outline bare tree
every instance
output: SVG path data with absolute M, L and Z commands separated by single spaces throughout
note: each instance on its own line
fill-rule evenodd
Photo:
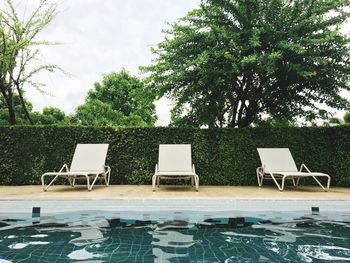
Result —
M 20 18 L 11 0 L 5 0 L 6 8 L 0 12 L 0 90 L 8 109 L 9 117 L 9 125 L 16 125 L 16 118 L 14 108 L 14 94 L 17 93 L 19 97 L 27 120 L 32 124 L 34 124 L 26 107 L 25 100 L 23 94 L 25 85 L 29 85 L 34 87 L 41 91 L 45 84 L 35 81 L 33 77 L 37 74 L 44 71 L 50 72 L 59 71 L 64 72 L 61 68 L 53 64 L 44 64 L 40 63 L 40 58 L 41 54 L 40 47 L 44 45 L 50 45 L 54 44 L 47 41 L 37 40 L 37 35 L 54 19 L 57 14 L 57 4 L 53 3 L 48 0 L 40 0 L 38 5 L 27 18 L 20 19 Z

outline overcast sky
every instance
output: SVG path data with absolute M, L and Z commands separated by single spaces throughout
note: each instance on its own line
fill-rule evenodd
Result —
M 47 84 L 46 91 L 52 95 L 42 95 L 32 88 L 27 90 L 26 94 L 28 98 L 34 105 L 34 110 L 40 110 L 46 106 L 53 106 L 61 108 L 67 113 L 73 112 L 76 107 L 83 102 L 88 90 L 92 88 L 94 82 L 102 80 L 102 74 L 121 70 L 123 67 L 135 75 L 139 74 L 138 67 L 151 64 L 151 55 L 150 48 L 163 40 L 162 29 L 166 28 L 166 22 L 173 22 L 198 6 L 200 0 L 64 0 L 59 6 L 60 12 L 53 22 L 40 34 L 40 39 L 63 42 L 63 45 L 46 47 L 43 50 L 43 62 L 57 64 L 74 76 L 73 78 L 55 74 L 40 76 Z M 158 125 L 165 125 L 169 123 L 170 117 L 169 111 L 171 106 L 169 102 L 165 100 L 157 103 Z M 15 0 L 16 8 L 21 9 L 26 5 L 28 10 L 34 6 L 37 0 Z
M 102 80 L 102 74 L 118 71 L 123 68 L 135 75 L 139 74 L 138 67 L 151 64 L 151 53 L 150 48 L 163 40 L 162 29 L 166 28 L 166 22 L 174 22 L 191 10 L 198 7 L 200 0 L 63 0 L 59 0 L 59 13 L 53 22 L 39 35 L 41 39 L 60 42 L 63 44 L 43 48 L 42 63 L 55 63 L 74 76 L 70 77 L 58 74 L 48 74 L 40 75 L 40 80 L 47 84 L 46 91 L 52 95 L 44 95 L 32 88 L 26 89 L 26 95 L 33 104 L 34 110 L 39 111 L 46 106 L 52 106 L 60 108 L 67 113 L 72 113 L 77 106 L 83 103 L 88 90 L 93 87 L 94 82 Z M 158 125 L 167 125 L 170 120 L 170 113 L 171 103 L 165 99 L 157 103 Z M 22 11 L 27 7 L 27 13 L 37 4 L 39 0 L 13 0 L 17 9 Z M 349 32 L 349 26 L 344 26 L 344 31 Z

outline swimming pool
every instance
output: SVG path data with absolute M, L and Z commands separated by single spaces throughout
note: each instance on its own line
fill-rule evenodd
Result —
M 62 213 L 47 215 L 8 214 L 0 216 L 0 262 L 162 262 L 326 262 L 341 262 L 350 261 L 350 213 L 342 212 L 279 212 L 195 212 L 181 211 L 139 212 L 82 211 L 74 213 Z

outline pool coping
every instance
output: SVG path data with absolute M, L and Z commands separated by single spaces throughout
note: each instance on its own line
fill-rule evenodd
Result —
M 33 207 L 40 207 L 42 212 L 47 213 L 58 213 L 80 211 L 131 211 L 135 211 L 140 212 L 145 211 L 211 211 L 209 212 L 221 211 L 310 211 L 311 207 L 318 207 L 323 211 L 337 211 L 350 212 L 350 199 L 339 200 L 339 199 L 330 200 L 310 199 L 261 199 L 227 198 L 198 198 L 194 199 L 182 198 L 114 198 L 112 199 L 74 199 L 66 200 L 60 199 L 44 200 L 40 199 L 22 200 L 11 199 L 7 200 L 0 200 L 0 215 L 7 212 L 16 213 L 31 213 Z

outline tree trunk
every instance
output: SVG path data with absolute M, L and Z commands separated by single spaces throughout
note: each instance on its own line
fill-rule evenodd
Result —
M 257 112 L 257 104 L 255 102 L 251 102 L 250 101 L 249 106 L 245 107 L 245 115 L 241 123 L 241 127 L 247 127 L 253 123 L 255 119 Z
M 8 95 L 7 99 L 5 99 L 7 106 L 9 115 L 9 119 L 8 120 L 10 125 L 16 125 L 16 119 L 14 107 L 13 94 L 11 93 L 9 94 Z
M 243 100 L 240 100 L 240 104 L 238 112 L 237 121 L 237 126 L 238 128 L 242 128 L 242 121 L 244 109 L 244 105 L 243 102 L 244 104 Z
M 233 109 L 232 112 L 232 119 L 229 125 L 230 128 L 235 128 L 236 126 L 237 113 L 238 105 L 239 101 L 237 99 L 234 103 Z
M 34 123 L 31 117 L 30 116 L 30 115 L 25 104 L 25 101 L 23 97 L 22 92 L 18 84 L 16 82 L 16 87 L 20 100 L 24 113 L 26 118 L 32 126 L 33 124 L 34 126 Z

